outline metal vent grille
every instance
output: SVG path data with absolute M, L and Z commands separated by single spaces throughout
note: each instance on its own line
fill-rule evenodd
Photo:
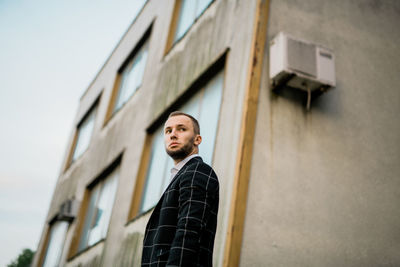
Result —
M 297 71 L 309 76 L 317 77 L 316 54 L 316 45 L 306 43 L 289 38 L 288 39 L 288 67 L 293 70 Z

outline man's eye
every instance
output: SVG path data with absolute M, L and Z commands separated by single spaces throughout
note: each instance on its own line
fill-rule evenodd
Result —
M 171 133 L 171 129 L 170 131 L 169 129 L 164 132 L 167 134 Z
M 185 131 L 187 129 L 183 128 L 178 129 L 181 131 Z

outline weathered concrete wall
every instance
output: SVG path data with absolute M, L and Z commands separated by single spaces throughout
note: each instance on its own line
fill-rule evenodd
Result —
M 337 87 L 313 101 L 310 113 L 305 111 L 304 96 L 296 93 L 273 94 L 268 87 L 268 54 L 265 55 L 264 77 L 260 93 L 254 151 L 241 260 L 241 266 L 400 266 L 400 193 L 400 123 L 399 119 L 400 107 L 400 48 L 400 2 L 395 0 L 326 1 L 314 0 L 301 1 L 291 0 L 271 0 L 268 34 L 269 41 L 281 30 L 292 35 L 333 49 L 336 57 L 336 71 Z
M 235 169 L 237 145 L 240 131 L 240 122 L 247 75 L 256 1 L 243 1 L 215 0 L 183 38 L 165 55 L 164 53 L 175 1 L 167 1 L 149 0 L 113 53 L 82 97 L 75 123 L 78 123 L 96 99 L 101 95 L 91 143 L 87 151 L 66 170 L 61 172 L 48 215 L 47 222 L 58 212 L 60 204 L 68 198 L 74 197 L 81 201 L 87 186 L 107 168 L 119 155 L 123 154 L 119 169 L 118 189 L 106 240 L 77 255 L 69 261 L 65 258 L 76 230 L 77 220 L 72 223 L 67 234 L 62 262 L 67 266 L 116 266 L 137 265 L 140 260 L 142 235 L 150 213 L 145 214 L 128 223 L 128 216 L 146 134 L 146 129 L 162 114 L 221 56 L 226 55 L 224 78 L 223 98 L 220 113 L 220 118 L 216 140 L 213 166 L 219 176 L 220 184 L 220 201 L 219 222 L 214 252 L 216 267 L 222 264 L 232 184 Z M 117 72 L 150 25 L 152 25 L 149 46 L 149 53 L 142 85 L 127 103 L 105 124 L 105 118 Z M 39 248 L 43 245 L 45 228 Z M 70 140 L 70 147 L 73 141 L 74 128 Z

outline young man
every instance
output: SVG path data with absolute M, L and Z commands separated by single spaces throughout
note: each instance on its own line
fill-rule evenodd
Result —
M 177 111 L 170 114 L 164 126 L 164 138 L 166 151 L 174 161 L 175 165 L 171 172 L 171 181 L 152 213 L 146 228 L 143 244 L 142 266 L 212 266 L 213 246 L 217 223 L 217 217 L 219 198 L 219 185 L 217 177 L 213 169 L 198 156 L 198 147 L 202 140 L 199 125 L 196 119 L 187 114 Z

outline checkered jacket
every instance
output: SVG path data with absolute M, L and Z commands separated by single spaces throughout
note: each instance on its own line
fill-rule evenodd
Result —
M 188 161 L 174 177 L 162 196 L 155 208 L 147 224 L 143 243 L 142 266 L 178 266 L 182 267 L 195 266 L 212 266 L 214 240 L 217 223 L 217 217 L 219 198 L 219 183 L 216 174 L 210 166 L 204 163 L 200 157 L 195 157 Z

